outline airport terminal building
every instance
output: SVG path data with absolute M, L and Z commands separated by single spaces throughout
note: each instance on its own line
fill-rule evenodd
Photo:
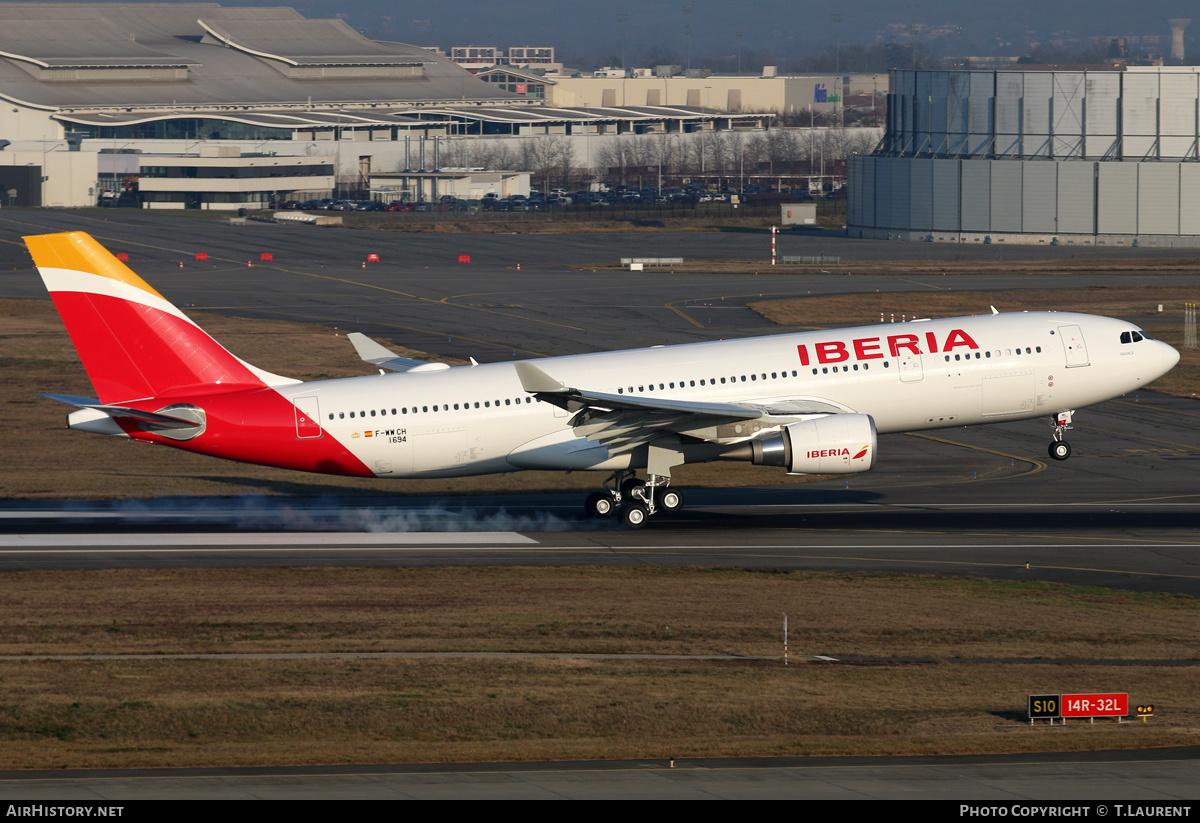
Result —
M 851 157 L 848 169 L 848 229 L 850 236 L 947 242 L 1200 246 L 1200 67 L 1092 67 L 1082 68 L 987 71 L 898 70 L 891 73 L 886 135 L 874 153 Z
M 240 178 L 210 191 L 197 183 L 160 185 L 157 207 L 229 208 L 302 192 L 328 192 L 335 179 L 365 182 L 373 172 L 436 168 L 446 141 L 494 136 L 515 137 L 563 136 L 596 143 L 607 137 L 640 134 L 684 134 L 703 130 L 760 127 L 770 117 L 736 114 L 696 106 L 558 107 L 482 80 L 433 50 L 406 44 L 370 40 L 340 20 L 308 19 L 287 7 L 223 7 L 215 3 L 38 3 L 0 3 L 0 150 L 0 187 L 16 205 L 86 205 L 96 202 L 99 178 L 124 166 L 102 169 L 98 154 L 141 153 L 192 155 L 196 169 L 213 165 L 198 155 L 202 143 L 237 147 L 243 160 L 225 156 L 225 179 Z M 157 171 L 125 173 L 124 178 L 182 178 L 157 158 L 147 166 Z M 80 156 L 70 159 L 70 181 L 40 158 L 66 151 Z M 308 163 L 271 163 L 262 157 L 306 157 Z M 327 181 L 319 170 L 333 166 Z M 216 171 L 198 176 L 220 180 Z

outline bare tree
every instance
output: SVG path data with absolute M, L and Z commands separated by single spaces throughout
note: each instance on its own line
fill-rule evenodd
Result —
M 542 135 L 534 138 L 523 140 L 521 144 L 521 162 L 524 169 L 530 171 L 535 179 L 543 181 L 544 186 L 547 191 L 551 189 L 553 179 L 560 178 L 564 186 L 568 183 L 575 160 L 575 148 L 570 139 L 563 135 Z

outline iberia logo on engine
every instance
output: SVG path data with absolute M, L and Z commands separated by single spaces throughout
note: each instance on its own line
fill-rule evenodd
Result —
M 807 458 L 850 457 L 851 460 L 856 460 L 865 456 L 869 449 L 869 445 L 867 445 L 852 456 L 849 449 L 845 448 L 837 449 L 811 450 L 806 453 Z

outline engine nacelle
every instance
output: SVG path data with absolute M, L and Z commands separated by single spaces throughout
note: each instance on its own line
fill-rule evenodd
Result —
M 874 467 L 877 444 L 877 433 L 873 419 L 867 414 L 837 414 L 783 426 L 778 434 L 752 442 L 752 462 L 761 465 L 775 465 L 787 468 L 789 473 L 806 474 L 850 474 L 869 470 Z

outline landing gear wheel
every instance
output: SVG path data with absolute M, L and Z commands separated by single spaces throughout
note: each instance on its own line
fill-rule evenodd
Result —
M 623 501 L 639 499 L 632 495 L 634 488 L 639 488 L 645 485 L 645 481 L 635 478 L 630 478 L 625 480 L 621 484 L 620 489 Z
M 683 507 L 683 496 L 681 492 L 673 489 L 668 488 L 661 493 L 658 505 L 663 512 L 668 513 L 672 513 L 677 511 Z
M 623 507 L 621 513 L 622 520 L 627 527 L 633 529 L 638 529 L 644 526 L 647 521 L 649 514 L 645 506 L 639 503 L 630 503 Z
M 1049 449 L 1049 456 L 1056 460 L 1062 461 L 1068 459 L 1071 454 L 1071 446 L 1065 441 L 1057 441 L 1050 444 Z
M 606 493 L 599 492 L 588 495 L 585 504 L 585 511 L 591 516 L 599 518 L 606 518 L 612 515 L 615 509 L 615 505 L 612 496 Z

